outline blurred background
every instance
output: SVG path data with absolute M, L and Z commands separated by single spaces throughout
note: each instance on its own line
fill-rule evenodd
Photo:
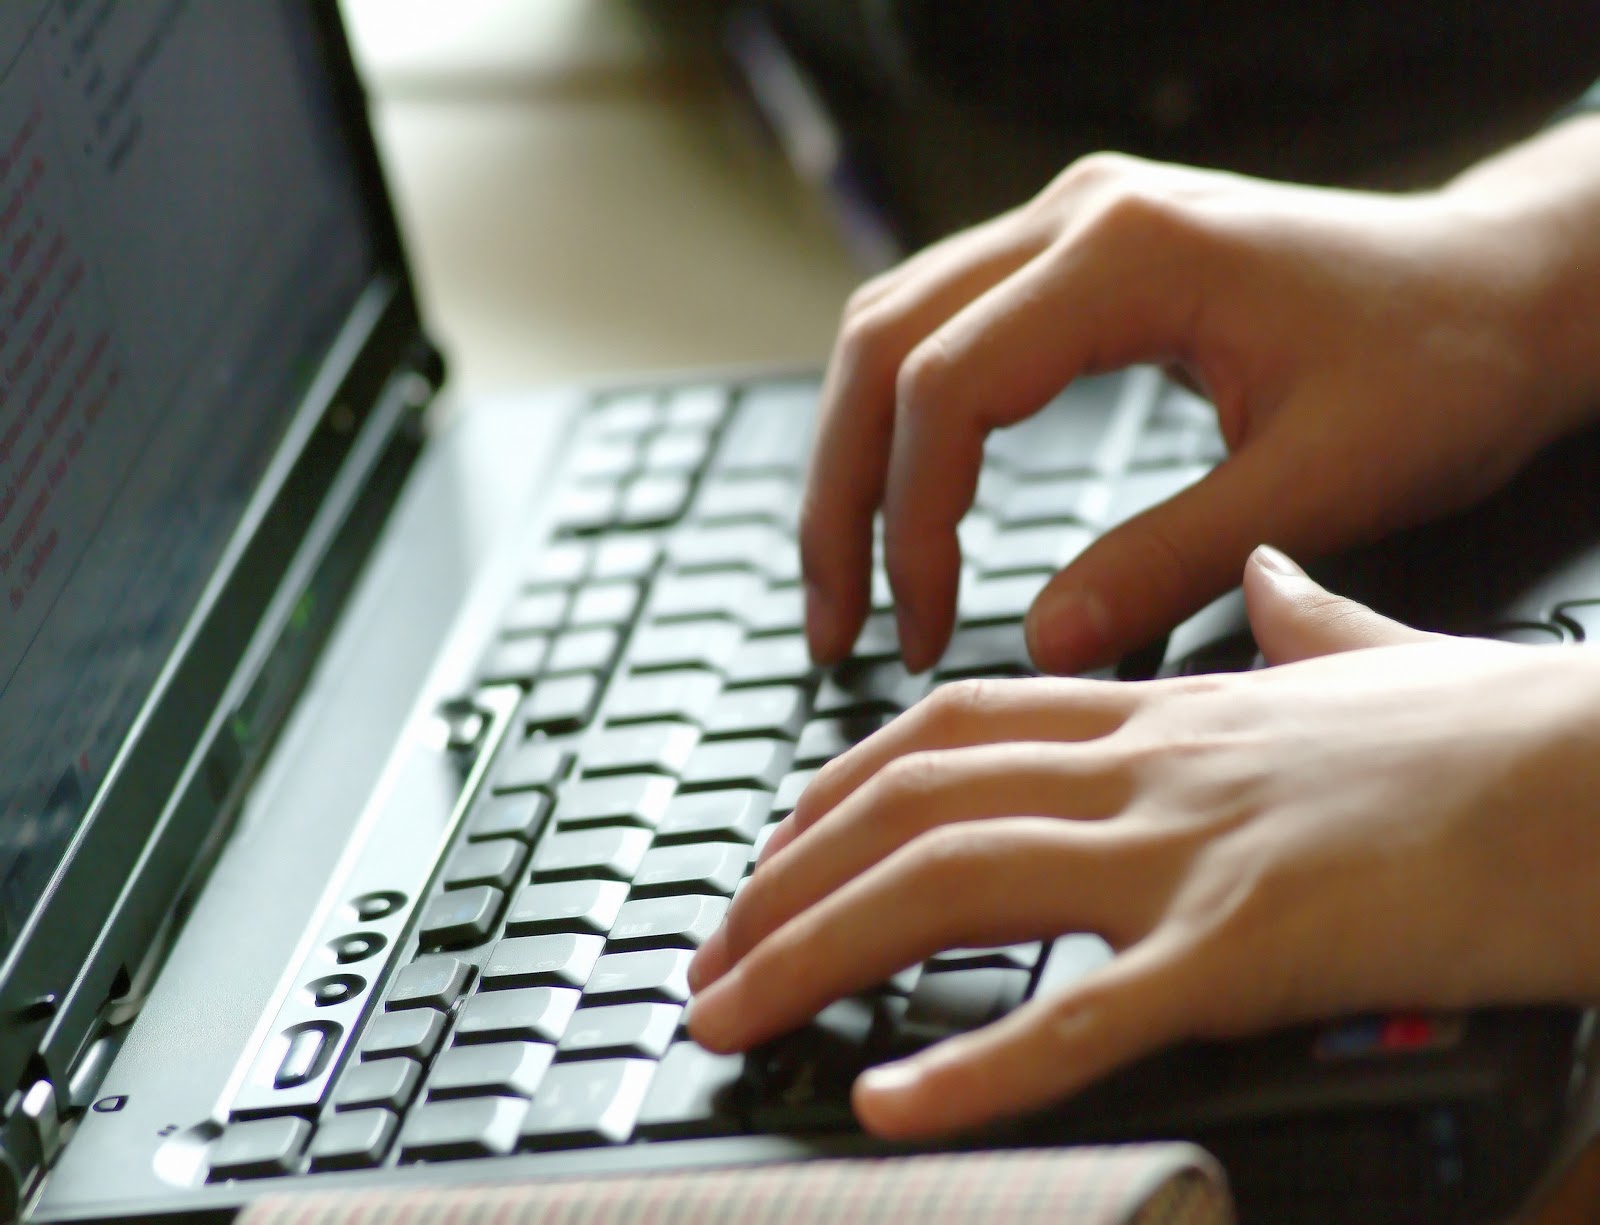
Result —
M 1600 7 L 1595 0 L 1408 0 L 1321 0 L 1316 6 L 1220 0 L 665 0 L 342 0 L 428 315 L 452 359 L 457 389 L 471 395 L 567 377 L 754 363 L 816 363 L 825 356 L 845 295 L 861 276 L 940 235 L 1027 197 L 1075 155 L 1104 147 L 1306 181 L 1401 187 L 1425 184 L 1531 129 L 1600 75 Z

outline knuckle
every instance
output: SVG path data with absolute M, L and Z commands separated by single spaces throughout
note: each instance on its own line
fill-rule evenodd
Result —
M 1057 174 L 1045 194 L 1068 194 L 1121 181 L 1131 176 L 1140 161 L 1132 156 L 1111 151 L 1097 151 L 1078 158 Z
M 842 310 L 841 325 L 848 325 L 851 321 L 856 320 L 869 313 L 874 304 L 880 300 L 890 288 L 890 274 L 883 274 L 868 279 L 857 286 L 847 297 Z
M 896 404 L 901 413 L 925 414 L 938 408 L 950 383 L 954 365 L 950 353 L 936 332 L 924 340 L 901 363 L 896 379 Z
M 1124 185 L 1107 193 L 1085 222 L 1086 228 L 1102 241 L 1138 244 L 1168 240 L 1191 230 L 1188 211 L 1177 201 L 1165 194 L 1145 188 Z
M 961 679 L 939 685 L 923 701 L 917 709 L 919 722 L 925 733 L 940 741 L 960 738 L 995 705 L 996 689 L 1000 682 L 988 679 Z
M 879 803 L 890 805 L 914 805 L 938 791 L 946 775 L 939 753 L 931 751 L 914 751 L 896 758 L 881 769 L 873 782 Z
M 853 366 L 868 365 L 879 360 L 878 354 L 885 346 L 893 325 L 892 316 L 878 304 L 870 304 L 853 311 L 848 308 L 841 322 L 837 344 L 837 352 L 844 362 Z

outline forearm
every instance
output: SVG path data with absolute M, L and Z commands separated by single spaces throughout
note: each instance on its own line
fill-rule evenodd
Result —
M 1600 114 L 1582 114 L 1560 123 L 1463 173 L 1441 190 L 1441 197 L 1489 226 L 1518 275 L 1527 279 L 1521 323 L 1532 351 L 1550 379 L 1550 391 L 1566 408 L 1569 429 L 1600 415 Z

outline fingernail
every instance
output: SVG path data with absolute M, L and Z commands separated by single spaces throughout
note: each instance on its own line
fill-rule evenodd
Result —
M 692 1011 L 685 1014 L 685 1024 L 696 1041 L 710 1050 L 731 1051 L 737 1038 L 738 1021 L 742 1011 L 737 1000 L 727 1000 L 730 979 L 704 994 L 692 999 Z
M 908 670 L 914 673 L 920 671 L 923 638 L 917 614 L 910 605 L 897 602 L 894 609 L 897 633 L 900 645 L 902 658 Z
M 1281 576 L 1300 578 L 1308 577 L 1305 571 L 1284 553 L 1268 544 L 1262 544 L 1257 546 L 1252 555 L 1252 560 L 1263 569 Z
M 822 586 L 809 579 L 804 586 L 804 613 L 809 647 L 815 661 L 821 664 L 833 663 L 839 653 L 833 640 L 836 635 L 833 619 L 832 602 L 828 594 Z
M 864 1072 L 861 1077 L 863 1088 L 874 1093 L 893 1094 L 906 1092 L 916 1087 L 922 1078 L 921 1070 L 911 1060 L 873 1067 Z
M 1037 600 L 1026 617 L 1024 630 L 1029 654 L 1034 661 L 1047 671 L 1072 671 L 1094 666 L 1100 662 L 1109 638 L 1108 617 L 1103 603 L 1091 593 L 1082 591 L 1066 591 L 1058 594 L 1046 593 Z

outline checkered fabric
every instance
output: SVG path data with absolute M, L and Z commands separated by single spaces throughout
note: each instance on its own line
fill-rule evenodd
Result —
M 240 1218 L 240 1225 L 1047 1225 L 1230 1225 L 1234 1218 L 1219 1168 L 1204 1152 L 1182 1143 L 1108 1147 L 945 1154 L 875 1159 L 831 1160 L 664 1175 L 552 1181 L 460 1189 L 275 1195 L 258 1202 Z

